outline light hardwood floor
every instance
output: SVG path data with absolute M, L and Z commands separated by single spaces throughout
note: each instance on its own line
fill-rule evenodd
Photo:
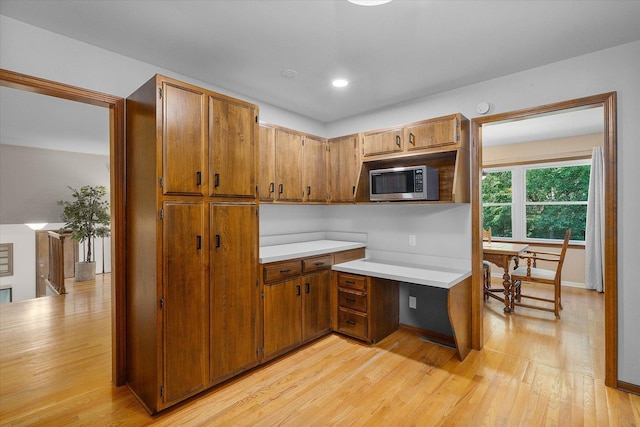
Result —
M 570 287 L 564 291 L 562 319 L 556 322 L 551 313 L 519 308 L 516 313 L 506 317 L 498 300 L 485 303 L 486 345 L 482 351 L 474 351 L 461 363 L 451 349 L 432 344 L 407 331 L 397 331 L 373 348 L 337 335 L 329 335 L 293 353 L 221 385 L 159 415 L 150 418 L 126 387 L 113 387 L 110 383 L 110 275 L 98 276 L 97 283 L 70 284 L 72 294 L 62 297 L 50 297 L 0 306 L 0 425 L 152 425 L 324 426 L 381 425 L 385 426 L 478 425 L 495 426 L 500 425 L 625 426 L 640 425 L 640 397 L 604 387 L 602 295 Z

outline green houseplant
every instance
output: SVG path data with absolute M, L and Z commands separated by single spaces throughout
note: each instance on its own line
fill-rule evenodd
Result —
M 70 187 L 74 201 L 70 202 L 61 200 L 57 203 L 64 207 L 61 217 L 65 223 L 63 230 L 71 231 L 71 238 L 80 243 L 87 241 L 85 261 L 76 263 L 76 281 L 90 280 L 95 278 L 95 264 L 92 251 L 92 239 L 109 236 L 110 230 L 109 202 L 105 200 L 106 190 L 105 186 L 83 186 L 78 190 Z

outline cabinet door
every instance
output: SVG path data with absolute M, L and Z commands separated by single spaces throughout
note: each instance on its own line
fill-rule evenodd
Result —
M 259 176 L 258 184 L 259 188 L 259 196 L 261 201 L 273 201 L 275 194 L 275 161 L 276 156 L 275 149 L 275 129 L 270 127 L 260 126 L 259 131 L 259 135 L 258 162 L 259 166 L 258 170 Z
M 258 219 L 256 206 L 248 204 L 210 204 L 210 370 L 211 380 L 258 364 L 256 351 L 258 344 L 256 325 L 258 310 L 257 304 L 258 298 L 257 275 L 257 253 Z
M 277 129 L 276 134 L 276 200 L 283 201 L 302 201 L 302 139 L 301 135 Z
M 206 250 L 203 245 L 204 214 L 202 203 L 194 203 L 164 202 L 163 207 L 162 233 L 163 273 L 163 291 L 161 307 L 164 345 L 164 380 L 164 402 L 177 401 L 186 395 L 204 388 L 206 380 L 208 349 L 208 292 L 206 287 L 204 262 Z
M 303 150 L 303 163 L 302 167 L 303 175 L 303 180 L 304 200 L 310 202 L 325 202 L 327 198 L 327 186 L 326 149 L 326 144 L 324 140 L 307 137 L 304 137 Z
M 256 193 L 255 150 L 255 137 L 254 133 L 256 116 L 255 110 L 246 106 L 215 98 L 209 96 L 209 145 L 210 155 L 209 182 L 210 194 L 214 196 L 237 196 L 254 198 Z
M 310 274 L 303 276 L 302 325 L 302 337 L 303 341 L 317 337 L 330 330 L 331 326 L 330 317 L 330 270 L 325 270 L 318 273 Z
M 206 117 L 205 111 L 206 107 L 204 93 L 194 91 L 163 82 L 162 89 L 163 115 L 162 130 L 163 152 L 163 194 L 191 194 L 202 195 L 203 191 L 207 160 L 205 156 L 207 143 L 205 123 Z
M 368 156 L 398 152 L 403 150 L 402 142 L 403 132 L 402 128 L 394 129 L 382 131 L 368 132 L 364 134 L 363 151 L 363 155 Z
M 266 357 L 276 354 L 301 342 L 301 310 L 302 288 L 300 275 L 294 279 L 266 285 L 264 287 L 264 349 Z
M 407 151 L 425 149 L 434 147 L 457 144 L 458 140 L 458 122 L 457 118 L 448 117 L 440 120 L 430 121 L 412 126 L 407 127 L 408 138 Z
M 357 176 L 359 169 L 357 146 L 358 136 L 356 135 L 329 140 L 329 162 L 328 160 L 330 193 L 332 202 L 350 202 L 354 201 L 356 188 Z

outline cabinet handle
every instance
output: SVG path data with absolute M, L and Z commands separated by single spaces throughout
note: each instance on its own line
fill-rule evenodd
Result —
M 396 144 L 399 148 L 401 145 L 401 139 L 399 135 L 396 135 Z
M 410 133 L 409 136 L 409 143 L 413 145 L 414 147 L 415 145 L 415 137 L 413 133 Z
M 309 294 L 310 292 L 310 283 L 306 283 L 305 293 Z
M 220 183 L 220 177 L 219 173 L 216 173 L 214 176 L 214 185 L 215 187 L 219 187 Z
M 356 196 L 355 195 L 356 189 L 356 186 L 353 186 L 352 189 L 352 195 Z
M 197 242 L 196 249 L 199 250 L 202 248 L 202 238 L 199 234 L 197 237 Z
M 279 194 L 282 194 L 283 192 L 283 184 L 279 184 Z
M 350 280 L 346 280 L 345 283 L 348 284 L 355 284 L 355 281 Z
M 301 295 L 301 287 L 300 285 L 296 285 L 297 291 L 296 295 L 299 296 Z
M 352 320 L 347 320 L 345 323 L 349 325 L 354 326 L 356 325 L 356 322 Z
M 287 273 L 291 272 L 291 269 L 286 269 L 284 270 L 280 270 L 280 273 Z
M 311 192 L 311 186 L 307 186 L 307 196 L 310 196 Z
M 196 183 L 199 187 L 202 183 L 202 175 L 201 171 L 197 171 L 196 174 L 197 176 Z
M 273 193 L 275 190 L 275 183 L 271 182 L 269 188 L 269 193 Z
M 356 299 L 354 298 L 347 297 L 346 300 L 348 302 L 355 303 L 356 301 Z
M 215 239 L 216 244 L 215 245 L 216 248 L 220 248 L 221 244 L 221 238 L 219 234 L 216 234 Z

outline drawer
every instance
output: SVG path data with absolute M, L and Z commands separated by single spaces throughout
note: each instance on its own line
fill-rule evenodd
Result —
M 263 265 L 263 278 L 265 283 L 268 282 L 276 281 L 301 274 L 302 266 L 300 260 L 291 261 L 275 263 Z
M 330 253 L 329 255 L 325 255 L 316 257 L 303 259 L 302 263 L 304 272 L 308 272 L 317 270 L 330 268 L 333 263 L 333 257 Z
M 361 259 L 365 258 L 365 248 L 360 248 L 351 250 L 339 252 L 334 254 L 334 263 L 337 264 L 350 261 L 352 260 Z
M 360 311 L 366 313 L 367 309 L 367 302 L 366 293 L 362 291 L 353 290 L 348 288 L 339 288 L 338 299 L 338 305 L 347 308 L 354 310 Z
M 338 331 L 358 338 L 367 339 L 368 335 L 367 318 L 365 314 L 352 311 L 341 308 L 339 308 L 338 322 L 339 320 Z
M 366 290 L 366 276 L 353 275 L 344 273 L 339 273 L 339 279 L 338 283 L 339 287 L 345 287 L 362 290 Z

